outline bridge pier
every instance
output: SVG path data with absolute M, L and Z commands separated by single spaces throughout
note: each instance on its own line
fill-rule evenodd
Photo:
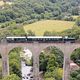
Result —
M 9 64 L 8 55 L 6 54 L 7 55 L 3 55 L 2 58 L 2 75 L 3 77 L 9 75 Z
M 80 47 L 80 44 L 74 43 L 56 43 L 58 44 L 54 43 L 39 43 L 35 42 L 37 43 L 22 43 L 24 44 L 20 43 L 12 43 L 4 44 L 0 44 L 0 51 L 2 54 L 2 75 L 4 76 L 9 75 L 9 66 L 8 55 L 9 51 L 16 47 L 21 47 L 19 46 L 24 47 L 28 47 L 28 49 L 30 49 L 33 54 L 33 72 L 34 80 L 40 80 L 39 75 L 39 56 L 41 51 L 46 48 L 50 46 L 54 46 L 58 48 L 63 52 L 64 56 L 63 72 L 63 80 L 69 80 L 70 74 L 70 56 L 71 54 L 75 49 Z
M 33 75 L 34 79 L 35 80 L 40 80 L 39 77 L 39 53 L 41 52 L 39 48 L 39 46 L 36 42 L 34 45 L 33 43 L 33 73 L 34 77 Z M 35 54 L 36 54 L 36 55 L 35 56 Z
M 69 80 L 70 76 L 70 57 L 65 55 L 64 54 L 64 58 L 63 71 L 63 80 Z
M 40 57 L 36 56 L 34 57 L 33 58 L 33 70 L 34 80 L 39 80 L 39 59 L 38 58 Z

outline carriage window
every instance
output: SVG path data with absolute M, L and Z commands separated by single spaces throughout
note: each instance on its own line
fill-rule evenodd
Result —
M 44 39 L 47 40 L 47 38 Z
M 39 38 L 38 39 L 39 41 Z

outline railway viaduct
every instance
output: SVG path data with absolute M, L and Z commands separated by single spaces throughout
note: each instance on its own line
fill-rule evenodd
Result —
M 73 51 L 78 48 L 80 48 L 80 44 L 78 43 L 41 43 L 36 42 L 32 43 L 0 43 L 0 51 L 2 58 L 2 72 L 3 76 L 9 75 L 9 65 L 8 54 L 13 48 L 18 47 L 24 48 L 25 47 L 31 51 L 33 55 L 33 66 L 34 80 L 40 80 L 39 77 L 39 56 L 42 50 L 46 48 L 51 46 L 55 47 L 59 49 L 63 52 L 64 56 L 63 71 L 63 80 L 69 80 L 70 70 L 70 56 Z

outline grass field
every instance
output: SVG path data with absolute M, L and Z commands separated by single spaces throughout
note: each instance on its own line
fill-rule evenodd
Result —
M 80 16 L 72 16 L 74 20 L 75 19 L 76 19 Z
M 60 32 L 65 30 L 68 29 L 72 28 L 74 24 L 74 22 L 66 21 L 52 20 L 41 20 L 43 21 L 39 21 L 28 25 L 25 25 L 23 26 L 26 33 L 27 33 L 28 30 L 30 30 L 34 32 L 35 32 L 36 35 L 43 35 L 45 31 L 53 31 Z

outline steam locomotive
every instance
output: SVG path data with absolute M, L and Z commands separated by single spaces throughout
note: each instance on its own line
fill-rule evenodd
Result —
M 70 37 L 66 36 L 62 37 L 63 36 L 17 36 L 19 37 L 15 36 L 11 36 L 13 37 L 10 36 L 8 37 L 6 37 L 6 41 L 9 43 L 28 43 L 37 42 L 41 43 L 52 42 L 65 42 L 63 43 L 67 42 L 74 43 L 75 42 L 75 38 Z

